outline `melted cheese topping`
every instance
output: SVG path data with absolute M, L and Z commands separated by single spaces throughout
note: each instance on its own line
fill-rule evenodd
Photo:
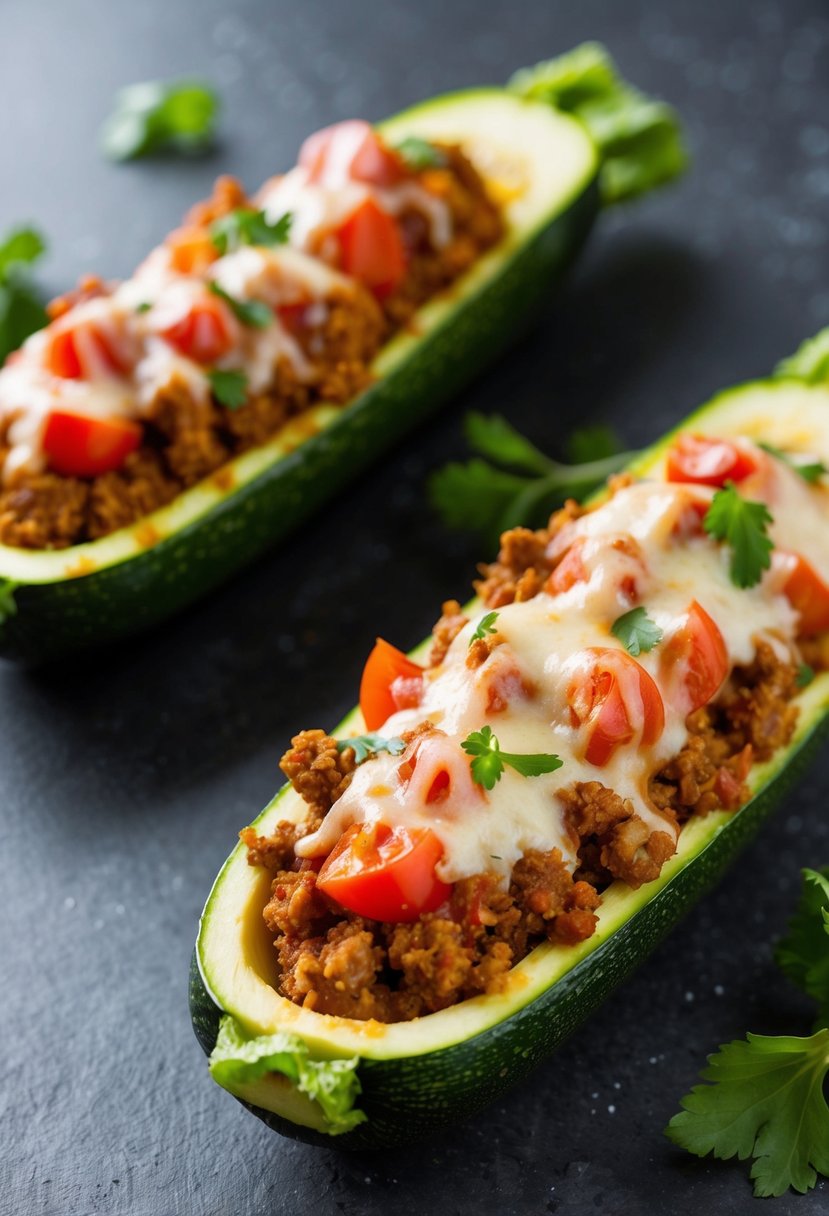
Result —
M 557 595 L 545 591 L 530 600 L 500 608 L 496 621 L 497 641 L 480 667 L 468 666 L 469 644 L 480 617 L 463 627 L 440 665 L 425 672 L 421 705 L 395 713 L 378 732 L 389 738 L 429 721 L 440 733 L 423 735 L 413 776 L 401 775 L 401 757 L 382 753 L 362 763 L 318 830 L 297 843 L 296 853 L 307 858 L 327 854 L 350 823 L 367 821 L 433 830 L 445 849 L 436 873 L 448 883 L 489 870 L 507 879 L 514 864 L 527 849 L 559 850 L 572 871 L 576 866 L 575 842 L 567 829 L 558 792 L 574 783 L 597 780 L 629 800 L 650 830 L 677 835 L 676 823 L 648 801 L 648 778 L 683 748 L 688 736 L 681 685 L 660 644 L 636 658 L 661 692 L 665 713 L 665 729 L 651 746 L 641 745 L 643 709 L 636 667 L 621 677 L 623 695 L 640 735 L 616 749 L 606 764 L 598 768 L 585 760 L 585 728 L 574 723 L 566 695 L 584 650 L 594 647 L 624 649 L 610 631 L 615 619 L 640 603 L 668 640 L 681 625 L 692 602 L 697 601 L 720 629 L 731 666 L 750 663 L 760 638 L 770 641 L 784 659 L 792 657 L 798 617 L 770 574 L 750 590 L 736 587 L 729 576 L 729 551 L 700 530 L 698 504 L 714 495 L 709 488 L 643 481 L 619 491 L 603 505 L 568 525 L 550 543 L 551 556 L 577 545 L 584 577 Z M 826 526 L 827 490 L 808 486 L 797 473 L 748 444 L 759 470 L 739 488 L 744 497 L 765 498 L 776 516 L 771 533 L 777 543 L 799 548 L 829 580 L 829 530 Z M 474 783 L 460 742 L 489 723 L 504 753 L 557 753 L 564 765 L 554 773 L 528 778 L 507 767 L 491 792 Z M 441 769 L 449 774 L 449 796 L 429 802 L 431 783 Z

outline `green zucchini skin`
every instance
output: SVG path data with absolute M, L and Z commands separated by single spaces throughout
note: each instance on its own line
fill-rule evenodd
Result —
M 651 899 L 600 946 L 527 1006 L 472 1039 L 434 1052 L 407 1058 L 361 1059 L 358 1069 L 362 1090 L 358 1105 L 369 1118 L 350 1132 L 333 1138 L 297 1125 L 269 1111 L 241 1102 L 276 1133 L 316 1145 L 354 1151 L 398 1146 L 429 1135 L 480 1112 L 549 1056 L 569 1035 L 647 956 L 689 909 L 715 883 L 788 792 L 811 757 L 829 735 L 829 709 L 818 718 L 791 749 L 786 763 L 723 827 L 698 856 L 694 857 Z M 194 952 L 190 975 L 190 1008 L 195 1035 L 208 1056 L 215 1045 L 221 1013 L 206 990 Z
M 36 665 L 83 649 L 109 643 L 158 623 L 210 591 L 290 532 L 367 467 L 379 455 L 447 401 L 503 352 L 532 318 L 553 281 L 561 277 L 583 246 L 600 207 L 597 177 L 549 223 L 505 257 L 499 273 L 451 312 L 444 323 L 421 338 L 409 356 L 342 410 L 334 422 L 247 483 L 240 486 L 195 521 L 130 559 L 80 577 L 18 585 L 14 591 L 16 611 L 0 624 L 0 656 Z

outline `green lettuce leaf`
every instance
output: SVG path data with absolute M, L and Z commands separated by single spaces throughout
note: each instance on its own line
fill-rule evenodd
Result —
M 356 1070 L 359 1058 L 324 1060 L 314 1060 L 306 1043 L 296 1035 L 286 1032 L 256 1037 L 248 1036 L 234 1018 L 225 1014 L 221 1020 L 217 1041 L 209 1060 L 210 1074 L 218 1084 L 234 1093 L 236 1086 L 252 1083 L 268 1073 L 281 1073 L 297 1086 L 298 1090 L 317 1102 L 323 1111 L 329 1133 L 333 1135 L 345 1133 L 366 1120 L 366 1115 L 353 1107 L 361 1089 Z
M 810 384 L 829 382 L 829 326 L 801 344 L 795 353 L 779 362 L 774 371 L 775 377 L 800 379 Z
M 612 59 L 601 44 L 590 42 L 577 47 L 569 53 L 516 72 L 507 84 L 510 89 L 523 97 L 547 102 L 562 111 L 573 114 L 585 124 L 602 156 L 601 183 L 603 202 L 608 205 L 634 197 L 674 178 L 684 170 L 688 160 L 676 114 L 666 103 L 649 97 L 628 83 L 620 76 Z

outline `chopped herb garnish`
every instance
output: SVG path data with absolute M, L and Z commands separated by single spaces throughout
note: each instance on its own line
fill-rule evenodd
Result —
M 760 581 L 763 571 L 770 567 L 773 543 L 767 533 L 768 526 L 773 522 L 773 517 L 764 503 L 746 500 L 740 496 L 732 481 L 716 492 L 703 521 L 704 530 L 720 541 L 725 541 L 731 548 L 730 574 L 733 583 L 740 588 L 750 588 Z
M 143 301 L 136 305 L 135 310 L 136 314 L 143 314 L 147 312 L 151 309 L 152 305 L 149 301 Z
M 441 167 L 448 163 L 444 152 L 425 139 L 414 136 L 406 137 L 395 149 L 411 169 L 418 170 Z
M 492 789 L 502 776 L 505 766 L 509 766 L 526 778 L 553 772 L 562 766 L 563 762 L 556 754 L 518 754 L 502 752 L 498 740 L 489 726 L 485 725 L 480 731 L 473 731 L 461 744 L 461 748 L 473 758 L 470 766 L 473 780 L 487 789 Z
M 211 239 L 218 252 L 222 255 L 232 252 L 244 245 L 269 247 L 284 244 L 288 241 L 293 217 L 292 213 L 286 213 L 272 223 L 268 220 L 264 211 L 247 208 L 239 208 L 219 217 L 210 226 Z
M 769 443 L 760 442 L 758 446 L 793 469 L 808 483 L 813 484 L 829 471 L 826 465 L 819 460 L 800 462 L 791 454 Z
M 102 128 L 101 140 L 104 153 L 111 159 L 122 161 L 168 150 L 189 154 L 200 154 L 212 147 L 218 108 L 218 98 L 213 89 L 205 83 L 193 81 L 156 82 L 134 84 L 118 92 L 115 109 Z
M 481 618 L 469 641 L 469 647 L 477 640 L 484 640 L 487 635 L 495 634 L 497 630 L 495 626 L 495 622 L 500 614 L 496 611 L 490 611 Z
M 218 282 L 212 279 L 208 286 L 210 291 L 224 301 L 231 309 L 234 314 L 241 323 L 252 328 L 265 328 L 273 322 L 274 314 L 270 307 L 260 300 L 241 300 L 232 296 L 222 288 Z
M 795 683 L 798 688 L 804 688 L 811 684 L 815 677 L 815 671 L 808 663 L 803 663 L 798 666 Z
M 207 372 L 207 376 L 211 386 L 212 394 L 220 404 L 231 410 L 238 409 L 246 403 L 247 397 L 248 378 L 245 372 L 240 370 L 232 370 L 214 369 Z
M 386 752 L 394 756 L 398 755 L 404 750 L 406 745 L 403 739 L 396 737 L 387 738 L 375 733 L 369 733 L 362 735 L 337 741 L 337 750 L 341 752 L 350 748 L 354 750 L 356 763 L 361 764 L 371 755 Z
M 30 228 L 19 228 L 9 233 L 0 246 L 0 365 L 7 355 L 18 348 L 30 334 L 42 328 L 49 320 L 41 302 L 28 279 L 28 269 L 44 252 L 45 244 L 39 233 Z
M 650 651 L 662 640 L 663 632 L 648 616 L 645 607 L 639 606 L 615 619 L 610 631 L 625 647 L 630 655 L 635 656 Z

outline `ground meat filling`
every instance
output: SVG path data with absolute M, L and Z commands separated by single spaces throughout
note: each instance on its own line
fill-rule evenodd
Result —
M 319 400 L 339 406 L 354 398 L 370 381 L 369 367 L 383 342 L 409 320 L 420 305 L 453 282 L 504 235 L 503 220 L 475 169 L 457 147 L 442 147 L 445 166 L 421 170 L 417 180 L 433 196 L 446 203 L 452 219 L 452 238 L 444 248 L 434 248 L 424 215 L 411 207 L 399 216 L 407 255 L 407 273 L 400 287 L 381 304 L 355 280 L 353 290 L 332 295 L 319 318 L 317 309 L 291 323 L 291 331 L 314 371 L 311 383 L 300 382 L 290 361 L 281 358 L 267 388 L 233 411 L 214 401 L 196 402 L 184 383 L 173 381 L 157 394 L 144 419 L 144 444 L 115 472 L 91 479 L 68 478 L 49 472 L 34 474 L 21 472 L 0 491 L 0 543 L 32 549 L 62 548 L 101 537 L 131 524 L 164 505 L 238 455 L 268 440 L 289 420 Z M 186 224 L 203 228 L 233 210 L 254 206 L 237 180 L 221 176 L 210 199 L 191 208 Z M 52 302 L 50 314 L 54 320 L 81 302 L 109 292 L 103 281 L 88 275 L 76 290 Z M 0 458 L 5 454 L 5 434 L 0 430 Z

